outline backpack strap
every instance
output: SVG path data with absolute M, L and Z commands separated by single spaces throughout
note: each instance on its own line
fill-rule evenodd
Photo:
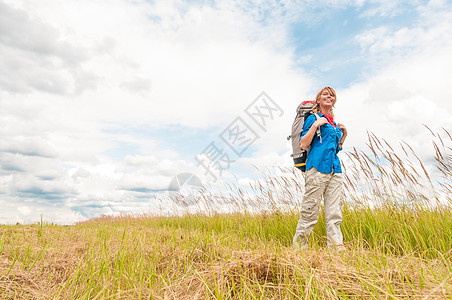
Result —
M 317 136 L 320 138 L 320 143 L 322 143 L 322 140 L 320 128 L 319 126 L 316 131 Z M 317 113 L 314 113 L 314 114 L 316 118 L 317 121 L 318 119 L 319 121 L 320 117 Z

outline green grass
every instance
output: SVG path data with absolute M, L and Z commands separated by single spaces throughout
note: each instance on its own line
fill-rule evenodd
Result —
M 343 210 L 343 222 L 341 226 L 346 243 L 361 248 L 376 249 L 399 255 L 403 255 L 411 253 L 433 258 L 450 251 L 452 244 L 452 210 L 447 207 L 441 207 L 434 209 L 419 207 L 415 210 L 411 210 L 404 206 L 395 207 L 391 206 L 372 208 L 364 208 L 358 209 L 345 206 Z M 292 239 L 299 216 L 298 212 L 272 212 L 254 216 L 247 214 L 219 214 L 208 217 L 204 215 L 188 215 L 181 217 L 162 218 L 152 222 L 151 226 L 182 228 L 190 230 L 200 230 L 220 234 L 225 233 L 234 234 L 240 237 L 252 236 L 265 241 L 276 241 L 282 245 L 291 246 Z M 314 229 L 312 241 L 322 247 L 326 245 L 326 237 L 325 219 L 321 210 L 319 221 Z
M 342 227 L 347 250 L 342 253 L 329 252 L 325 244 L 324 219 L 320 219 L 312 237 L 310 250 L 301 252 L 291 249 L 291 240 L 298 218 L 296 213 L 270 213 L 258 215 L 235 214 L 206 216 L 194 215 L 165 218 L 137 218 L 123 217 L 104 219 L 68 227 L 43 224 L 24 226 L 0 226 L 2 253 L 0 290 L 5 299 L 161 299 L 165 298 L 190 299 L 265 298 L 351 299 L 372 297 L 393 299 L 419 297 L 452 298 L 451 262 L 452 210 L 424 210 L 415 212 L 402 208 L 358 209 L 345 207 Z

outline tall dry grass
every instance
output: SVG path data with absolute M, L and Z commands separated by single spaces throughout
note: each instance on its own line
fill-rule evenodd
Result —
M 280 168 L 248 187 L 231 187 L 221 194 L 198 193 L 196 204 L 189 206 L 186 215 L 180 202 L 175 207 L 175 216 L 136 215 L 106 216 L 71 226 L 55 226 L 42 221 L 38 224 L 26 226 L 0 226 L 0 294 L 3 299 L 246 299 L 360 299 L 443 299 L 452 298 L 452 266 L 451 262 L 452 224 L 451 200 L 452 139 L 448 131 L 435 133 L 432 145 L 435 151 L 433 168 L 422 161 L 406 143 L 400 143 L 401 154 L 386 142 L 369 133 L 368 151 L 353 149 L 345 159 L 345 200 L 342 228 L 346 245 L 346 252 L 330 252 L 326 246 L 325 221 L 322 214 L 311 238 L 311 250 L 298 251 L 291 249 L 291 242 L 299 216 L 298 211 L 303 190 L 303 178 L 298 170 Z

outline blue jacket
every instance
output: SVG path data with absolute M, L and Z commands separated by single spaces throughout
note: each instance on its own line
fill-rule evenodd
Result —
M 306 163 L 306 171 L 314 167 L 318 172 L 329 174 L 333 172 L 336 173 L 342 173 L 340 161 L 337 154 L 343 148 L 339 148 L 338 144 L 343 132 L 337 126 L 335 127 L 328 122 L 320 127 L 321 135 L 321 140 L 316 134 L 311 143 Z M 310 115 L 305 121 L 303 125 L 303 130 L 300 138 L 306 134 L 316 120 L 315 115 Z M 323 113 L 318 113 L 319 117 L 324 117 Z

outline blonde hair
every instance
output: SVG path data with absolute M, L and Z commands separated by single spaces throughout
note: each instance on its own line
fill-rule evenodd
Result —
M 332 116 L 334 118 L 333 108 L 337 100 L 336 93 L 332 87 L 324 87 L 317 93 L 316 98 L 316 103 L 312 109 L 313 113 L 317 113 L 321 112 L 319 103 L 317 102 L 319 99 L 324 90 L 327 90 L 330 94 L 330 95 L 334 96 L 333 107 L 329 110 L 328 114 Z

